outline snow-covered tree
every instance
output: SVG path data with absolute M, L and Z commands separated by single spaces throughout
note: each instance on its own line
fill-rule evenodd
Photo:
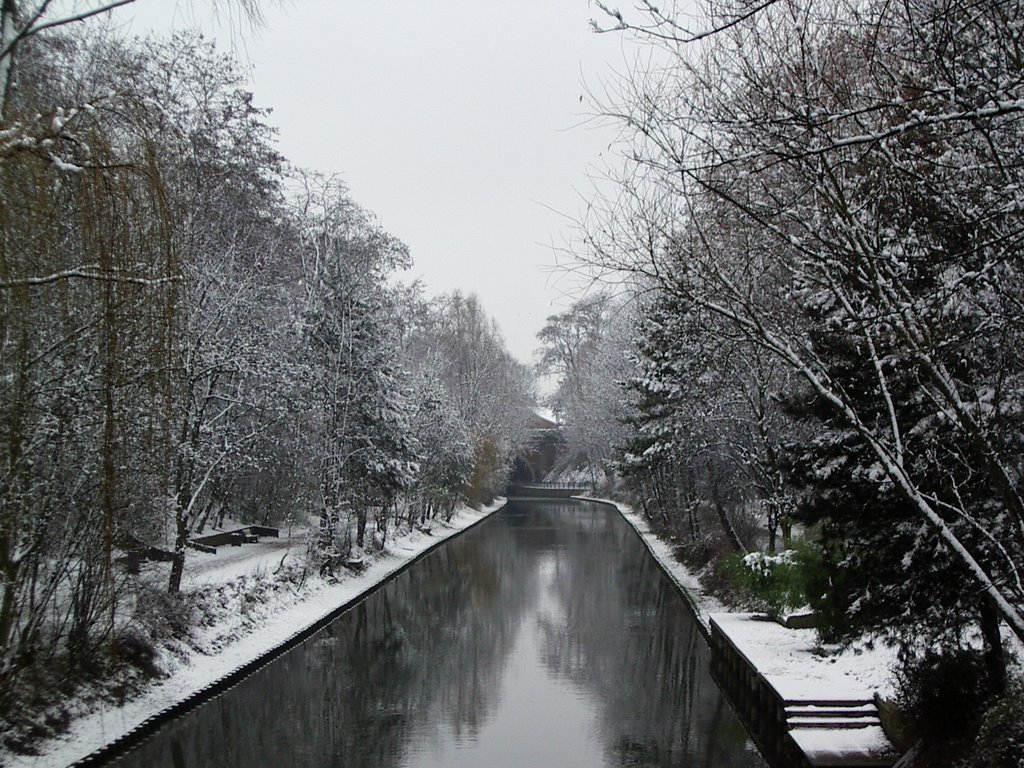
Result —
M 120 584 L 113 574 L 114 550 L 120 530 L 136 521 L 135 490 L 153 490 L 134 451 L 147 425 L 160 420 L 168 371 L 152 362 L 166 359 L 175 337 L 165 310 L 178 294 L 180 271 L 170 239 L 166 168 L 152 161 L 159 131 L 138 93 L 127 91 L 104 97 L 107 111 L 84 110 L 76 115 L 73 132 L 58 105 L 93 85 L 81 65 L 90 52 L 77 40 L 37 46 L 32 57 L 23 57 L 22 86 L 8 102 L 8 116 L 50 114 L 57 137 L 44 147 L 31 142 L 4 157 L 0 196 L 0 428 L 5 449 L 0 494 L 4 510 L 0 517 L 0 675 L 13 674 L 19 656 L 66 641 L 72 651 L 87 651 L 114 626 Z M 130 484 L 128 468 L 141 470 Z M 148 406 L 149 419 L 139 417 Z
M 382 230 L 372 217 L 352 202 L 343 186 L 335 180 L 306 176 L 304 190 L 299 200 L 307 298 L 303 320 L 312 399 L 318 409 L 321 537 L 318 554 L 327 562 L 348 556 L 351 545 L 364 546 L 369 508 L 376 507 L 385 514 L 399 491 L 414 482 L 418 456 L 410 424 L 412 406 L 405 392 L 396 331 L 389 322 L 391 298 L 385 280 L 394 270 L 408 264 L 408 251 L 403 244 Z
M 563 424 L 567 454 L 574 465 L 584 463 L 595 486 L 607 475 L 614 452 L 624 438 L 623 420 L 625 416 L 621 383 L 628 377 L 629 355 L 636 315 L 634 305 L 625 301 L 614 301 L 607 293 L 599 293 L 581 298 L 564 312 L 549 316 L 537 339 L 542 343 L 536 368 L 541 375 L 555 375 L 559 383 L 547 402 Z
M 650 69 L 622 82 L 609 108 L 629 133 L 631 166 L 623 176 L 622 205 L 591 229 L 594 263 L 637 271 L 716 318 L 787 365 L 856 446 L 864 478 L 881 494 L 894 493 L 913 522 L 895 514 L 884 518 L 891 531 L 911 523 L 919 548 L 932 547 L 956 565 L 964 598 L 974 594 L 974 624 L 982 628 L 993 656 L 999 656 L 998 622 L 1024 638 L 1024 590 L 1018 573 L 1024 550 L 1019 441 L 1019 331 L 1020 282 L 1022 77 L 1018 2 L 870 4 L 782 0 L 752 9 L 733 3 L 708 5 L 708 36 L 691 33 L 678 17 L 643 3 L 637 23 L 619 14 L 614 25 L 660 47 Z M 815 333 L 824 330 L 844 340 L 842 356 Z M 930 572 L 911 568 L 903 576 L 924 585 Z M 895 536 L 890 556 L 914 558 Z M 923 605 L 917 619 L 931 621 Z
M 412 394 L 415 410 L 412 422 L 412 434 L 420 451 L 419 470 L 408 498 L 410 523 L 423 522 L 438 514 L 450 517 L 456 505 L 464 499 L 472 465 L 472 455 L 468 426 L 461 418 L 450 395 L 441 383 L 436 370 L 428 366 L 423 366 L 414 374 Z
M 531 373 L 508 352 L 498 327 L 487 315 L 475 296 L 464 297 L 458 292 L 438 299 L 435 323 L 431 333 L 441 376 L 457 411 L 468 427 L 473 455 L 473 464 L 467 493 L 469 502 L 478 505 L 504 490 L 516 451 L 525 443 L 530 412 Z
M 91 19 L 104 16 L 116 9 L 133 4 L 137 0 L 98 0 L 70 5 L 52 0 L 1 0 L 0 5 L 0 121 L 6 121 L 8 99 L 16 73 L 16 61 L 19 57 L 19 48 L 31 43 L 37 36 Z M 260 19 L 260 7 L 257 0 L 236 0 L 238 6 L 251 21 Z

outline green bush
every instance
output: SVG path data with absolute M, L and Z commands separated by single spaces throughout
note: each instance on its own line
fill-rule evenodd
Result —
M 850 598 L 851 588 L 849 583 L 851 576 L 850 571 L 837 565 L 842 559 L 842 554 L 836 547 L 814 543 L 814 559 L 809 561 L 804 573 L 805 585 L 808 602 L 816 616 L 816 625 L 820 641 L 827 643 L 836 643 L 846 641 L 860 636 L 863 632 L 854 619 Z
M 724 569 L 728 579 L 733 586 L 748 593 L 758 605 L 769 613 L 777 616 L 809 604 L 809 587 L 820 569 L 820 557 L 818 548 L 811 543 L 802 541 L 794 543 L 794 548 L 773 555 L 761 552 L 730 556 L 725 560 Z

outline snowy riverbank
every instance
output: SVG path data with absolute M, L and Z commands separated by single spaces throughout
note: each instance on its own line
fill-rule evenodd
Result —
M 821 701 L 839 705 L 840 714 L 847 699 L 856 705 L 849 710 L 855 715 L 871 714 L 851 728 L 851 718 L 813 722 L 810 727 L 800 727 L 800 718 L 779 727 L 795 739 L 796 753 L 812 758 L 812 764 L 842 764 L 843 760 L 852 759 L 854 764 L 891 764 L 897 754 L 880 726 L 874 697 L 891 698 L 893 693 L 892 671 L 895 660 L 895 649 L 880 645 L 829 649 L 821 646 L 813 629 L 786 629 L 762 615 L 730 611 L 721 601 L 704 592 L 697 577 L 673 556 L 671 546 L 656 535 L 644 518 L 626 505 L 603 499 L 592 499 L 615 507 L 634 528 L 665 572 L 680 587 L 708 636 L 713 618 L 717 633 L 725 633 L 727 640 L 750 665 L 752 670 L 774 690 L 779 700 L 796 703 L 810 702 L 811 706 L 795 707 L 792 712 L 817 712 Z
M 23 756 L 0 750 L 0 765 L 15 768 L 63 768 L 128 733 L 149 718 L 190 697 L 289 640 L 342 606 L 374 588 L 426 551 L 486 518 L 505 503 L 501 499 L 479 511 L 464 507 L 458 510 L 448 524 L 434 520 L 430 534 L 416 530 L 391 539 L 384 552 L 372 558 L 363 572 L 334 583 L 311 577 L 298 589 L 261 590 L 259 606 L 249 605 L 238 589 L 230 593 L 218 621 L 201 631 L 209 640 L 209 652 L 190 654 L 184 658 L 165 655 L 160 664 L 169 674 L 121 706 L 91 703 L 84 699 L 66 704 L 74 719 L 64 736 L 38 744 L 39 756 Z M 288 540 L 273 540 L 263 544 L 225 550 L 225 555 L 193 555 L 184 585 L 232 584 L 243 578 L 257 582 L 273 571 L 290 552 Z
M 823 647 L 817 640 L 815 631 L 808 629 L 786 629 L 773 624 L 778 630 L 764 652 L 774 656 L 772 673 L 798 680 L 815 681 L 822 677 L 832 679 L 838 674 L 860 690 L 876 692 L 885 699 L 893 696 L 893 666 L 896 660 L 896 650 L 880 644 L 868 645 L 861 644 L 845 649 Z M 710 629 L 711 615 L 736 613 L 717 598 L 705 592 L 698 578 L 673 556 L 671 545 L 659 538 L 642 515 L 616 500 L 582 497 L 576 497 L 613 505 L 635 529 L 668 576 L 683 590 L 706 634 Z M 787 640 L 782 646 L 777 645 L 779 636 Z

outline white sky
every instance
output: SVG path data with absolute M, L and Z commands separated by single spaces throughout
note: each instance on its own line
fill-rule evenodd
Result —
M 594 86 L 623 60 L 618 36 L 592 34 L 587 21 L 600 13 L 585 0 L 521 0 L 515 3 L 475 0 L 264 0 L 265 25 L 254 32 L 222 12 L 217 21 L 204 0 L 141 0 L 114 15 L 132 31 L 168 30 L 198 23 L 252 66 L 255 104 L 274 109 L 269 121 L 280 129 L 278 149 L 296 165 L 342 176 L 356 201 L 378 215 L 384 227 L 410 245 L 414 261 L 411 277 L 422 277 L 431 295 L 456 289 L 478 294 L 486 310 L 496 318 L 514 355 L 529 363 L 537 344 L 535 335 L 548 315 L 566 308 L 573 281 L 551 273 L 556 247 L 572 236 L 572 222 L 590 189 L 587 169 L 598 164 L 615 134 L 588 121 L 584 84 Z

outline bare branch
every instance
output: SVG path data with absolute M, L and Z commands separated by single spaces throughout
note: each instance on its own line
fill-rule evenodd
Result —
M 149 278 L 120 274 L 107 271 L 99 271 L 100 267 L 96 263 L 57 272 L 48 275 L 18 279 L 0 283 L 0 289 L 8 290 L 20 287 L 30 287 L 51 284 L 59 281 L 73 279 L 84 279 L 105 282 L 124 283 L 152 287 L 181 282 L 183 279 L 181 275 L 177 275 L 158 278 Z

